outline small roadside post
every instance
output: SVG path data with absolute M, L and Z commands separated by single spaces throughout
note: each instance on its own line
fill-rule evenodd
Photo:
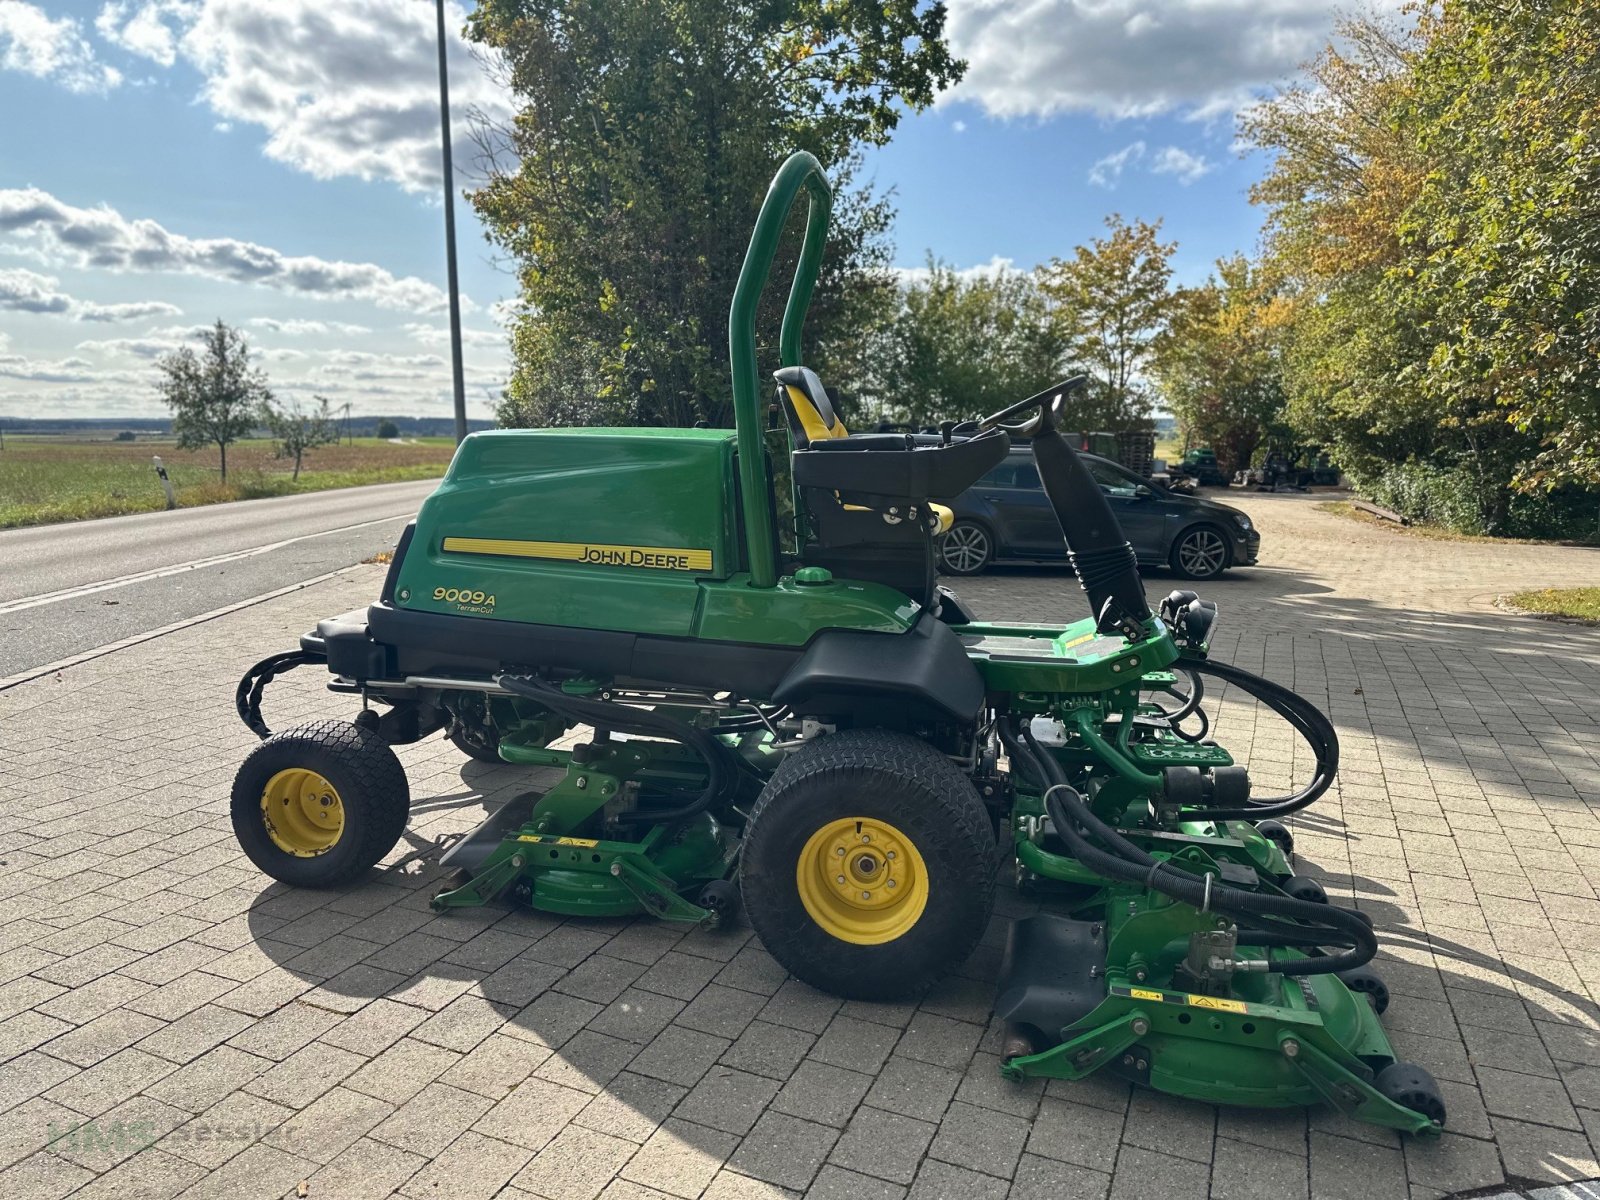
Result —
M 154 469 L 165 491 L 166 507 L 168 511 L 174 510 L 177 506 L 174 490 L 160 456 L 156 454 L 153 458 Z

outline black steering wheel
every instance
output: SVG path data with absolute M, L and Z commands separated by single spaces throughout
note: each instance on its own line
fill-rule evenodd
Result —
M 982 419 L 978 424 L 979 430 L 1000 429 L 1016 437 L 1030 438 L 1042 431 L 1056 429 L 1064 411 L 1067 396 L 1088 384 L 1088 376 L 1078 375 L 1051 386 L 1043 391 Z M 1038 411 L 1034 416 L 1022 421 L 1009 420 L 1035 407 Z

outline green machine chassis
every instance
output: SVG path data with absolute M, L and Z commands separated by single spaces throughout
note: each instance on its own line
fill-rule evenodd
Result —
M 1207 657 L 1215 607 L 1176 591 L 1151 613 L 1114 520 L 1054 428 L 1071 389 L 1065 384 L 940 439 L 847 436 L 800 366 L 801 334 L 827 231 L 832 193 L 815 159 L 799 153 L 783 164 L 762 206 L 729 314 L 735 430 L 499 431 L 471 436 L 398 549 L 377 604 L 321 623 L 296 650 L 262 660 L 239 682 L 238 711 L 262 740 L 235 780 L 232 820 L 241 845 L 262 870 L 297 886 L 338 886 L 368 871 L 400 838 L 410 797 L 393 747 L 442 732 L 472 757 L 529 768 L 530 787 L 442 855 L 454 876 L 432 901 L 439 912 L 509 900 L 571 917 L 645 915 L 692 924 L 726 924 L 743 907 L 773 954 L 798 977 L 841 993 L 875 1000 L 922 987 L 971 950 L 986 923 L 1003 846 L 1020 889 L 1043 909 L 1013 926 L 996 1003 L 1006 1029 L 1003 1074 L 1077 1079 L 1102 1070 L 1195 1100 L 1266 1107 L 1328 1103 L 1356 1118 L 1414 1133 L 1437 1133 L 1445 1117 L 1437 1087 L 1421 1068 L 1398 1062 L 1378 1020 L 1389 995 L 1367 963 L 1378 947 L 1369 925 L 1292 869 L 1292 834 L 1277 818 L 1302 809 L 1331 785 L 1338 752 L 1332 725 L 1293 692 Z M 945 588 L 856 576 L 820 565 L 827 554 L 884 538 L 885 558 L 931 562 L 936 466 L 1006 450 L 1006 434 L 1030 439 L 1094 615 L 1065 627 L 979 622 Z M 1206 736 L 1203 678 L 1239 687 L 1283 716 L 1314 749 L 1318 777 L 1289 797 L 1252 798 L 1247 772 Z M 778 403 L 761 405 L 754 318 L 789 212 L 807 197 L 806 236 L 782 321 Z M 266 685 L 307 661 L 326 665 L 333 691 L 361 699 L 358 717 L 270 734 L 259 710 Z M 633 490 L 623 506 L 609 498 L 621 479 Z

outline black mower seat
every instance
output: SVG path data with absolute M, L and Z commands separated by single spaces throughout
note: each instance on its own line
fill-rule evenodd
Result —
M 947 443 L 896 433 L 850 434 L 837 414 L 819 377 L 810 369 L 796 365 L 775 372 L 780 402 L 788 416 L 795 449 L 792 457 L 795 485 L 835 491 L 845 498 L 879 496 L 916 501 L 957 496 L 1005 458 L 1010 442 L 1004 431 L 995 430 Z

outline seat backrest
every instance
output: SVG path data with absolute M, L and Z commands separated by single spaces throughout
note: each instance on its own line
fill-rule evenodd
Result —
M 779 401 L 786 413 L 795 446 L 804 448 L 813 442 L 845 437 L 849 433 L 836 413 L 819 377 L 807 367 L 784 367 L 773 375 L 779 386 Z

